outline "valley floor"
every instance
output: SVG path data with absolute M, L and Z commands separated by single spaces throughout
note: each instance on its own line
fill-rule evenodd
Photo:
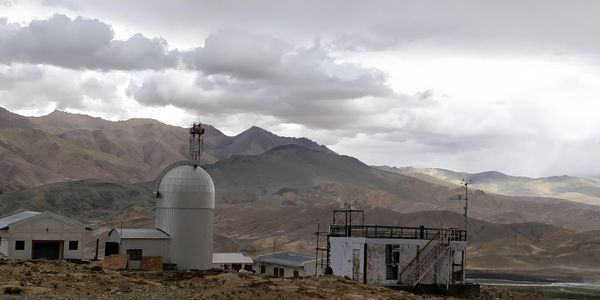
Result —
M 12 261 L 0 260 L 0 299 L 442 299 L 435 296 L 422 296 L 371 285 L 365 285 L 341 278 L 333 277 L 294 279 L 268 278 L 247 274 L 208 272 L 200 273 L 166 272 L 139 272 L 104 270 L 96 264 L 87 265 L 64 262 L 34 261 Z M 483 286 L 480 299 L 545 299 L 544 297 L 527 292 L 518 292 L 496 287 L 487 287 Z

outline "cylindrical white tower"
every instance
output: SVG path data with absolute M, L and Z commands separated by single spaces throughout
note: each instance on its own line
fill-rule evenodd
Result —
M 166 168 L 157 180 L 154 192 L 157 198 L 156 209 L 156 227 L 166 232 L 171 237 L 170 246 L 170 257 L 165 262 L 175 263 L 178 270 L 209 270 L 212 266 L 213 234 L 213 218 L 215 203 L 215 190 L 213 182 L 209 174 L 194 162 L 183 161 L 172 165 Z

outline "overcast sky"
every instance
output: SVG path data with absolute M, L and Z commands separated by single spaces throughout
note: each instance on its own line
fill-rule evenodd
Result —
M 424 1 L 202 1 L 122 0 L 82 1 L 54 0 L 24 1 L 0 0 L 0 106 L 24 115 L 43 115 L 57 109 L 115 120 L 147 116 L 169 124 L 186 126 L 193 121 L 208 123 L 232 136 L 255 124 L 282 136 L 306 136 L 342 154 L 352 155 L 369 164 L 399 166 L 437 167 L 474 172 L 496 170 L 513 175 L 539 176 L 560 175 L 600 175 L 600 1 Z

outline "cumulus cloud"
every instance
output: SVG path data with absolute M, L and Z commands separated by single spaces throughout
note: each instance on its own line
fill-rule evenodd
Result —
M 79 17 L 72 19 L 64 15 L 57 14 L 47 19 L 41 20 L 35 20 L 26 25 L 9 23 L 5 20 L 0 22 L 0 63 L 8 64 L 16 62 L 21 63 L 47 64 L 70 68 L 108 70 L 112 69 L 123 70 L 158 69 L 176 66 L 178 54 L 173 51 L 168 51 L 166 40 L 157 38 L 151 39 L 140 34 L 136 34 L 126 40 L 115 40 L 113 30 L 111 26 L 96 19 L 90 19 Z
M 291 44 L 273 37 L 257 35 L 241 31 L 226 31 L 209 36 L 206 40 L 204 47 L 194 49 L 184 53 L 184 63 L 188 68 L 198 70 L 195 74 L 182 71 L 166 71 L 149 75 L 138 85 L 131 85 L 130 93 L 140 102 L 152 105 L 174 105 L 211 114 L 231 114 L 251 112 L 278 118 L 283 122 L 304 124 L 311 127 L 324 128 L 333 128 L 354 122 L 370 110 L 373 105 L 389 102 L 388 98 L 399 100 L 403 97 L 394 92 L 386 83 L 386 74 L 376 69 L 363 67 L 355 64 L 338 62 L 327 50 L 317 43 L 307 47 L 295 47 Z
M 31 111 L 42 113 L 56 109 L 67 110 L 78 110 L 98 112 L 103 112 L 116 115 L 123 115 L 124 106 L 121 102 L 124 98 L 119 90 L 119 85 L 124 79 L 123 75 L 104 72 L 89 71 L 83 72 L 51 66 L 43 65 L 20 64 L 0 65 L 0 106 L 14 111 Z

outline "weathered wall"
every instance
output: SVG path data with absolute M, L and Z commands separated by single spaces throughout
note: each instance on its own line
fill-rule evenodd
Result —
M 355 238 L 351 237 L 333 237 L 330 239 L 331 245 L 331 266 L 335 275 L 348 277 L 358 281 L 363 281 L 364 271 L 364 245 L 367 244 L 367 265 L 366 272 L 367 282 L 371 283 L 386 284 L 398 284 L 398 280 L 391 280 L 386 278 L 386 245 L 399 245 L 399 257 L 398 272 L 400 272 L 416 257 L 418 249 L 424 247 L 428 242 L 428 240 L 411 239 L 367 239 L 360 237 Z M 446 254 L 438 260 L 433 268 L 434 273 L 430 271 L 422 280 L 421 283 L 433 283 L 444 284 L 451 274 L 450 252 Z M 451 246 L 453 250 L 462 251 L 467 243 L 462 242 L 454 242 Z M 456 256 L 460 255 L 459 251 Z

